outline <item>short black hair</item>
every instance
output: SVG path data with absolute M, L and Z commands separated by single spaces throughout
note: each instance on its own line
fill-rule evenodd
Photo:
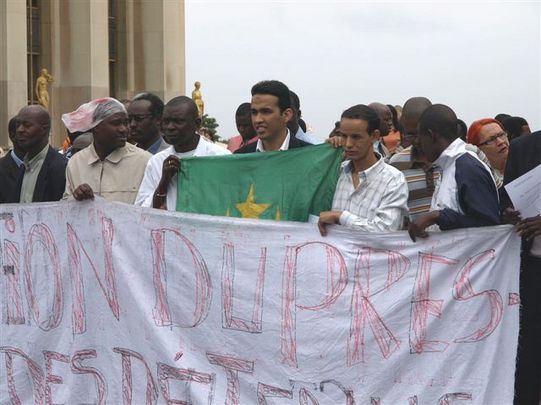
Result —
M 11 137 L 15 135 L 17 127 L 17 116 L 15 116 L 11 118 L 8 123 L 8 132 L 10 136 Z
M 250 116 L 251 114 L 251 104 L 247 102 L 246 102 L 239 105 L 235 113 L 235 116 Z
M 175 107 L 183 104 L 188 105 L 192 114 L 194 119 L 196 119 L 199 117 L 199 113 L 197 107 L 197 106 L 194 101 L 190 98 L 186 96 L 177 96 L 168 101 L 164 107 Z
M 298 123 L 302 130 L 306 133 L 307 131 L 307 126 L 305 121 L 301 118 L 299 118 Z
M 290 90 L 291 104 L 291 106 L 297 110 L 301 109 L 300 108 L 300 100 L 298 96 L 294 91 Z
M 274 96 L 278 98 L 278 105 L 281 113 L 288 108 L 291 108 L 291 99 L 290 92 L 287 86 L 283 83 L 279 81 L 275 80 L 268 80 L 259 82 L 252 87 L 251 92 L 252 96 L 259 94 L 264 95 L 270 95 Z
M 370 135 L 372 132 L 380 127 L 380 120 L 378 115 L 376 111 L 366 105 L 358 104 L 347 109 L 342 113 L 341 118 L 352 119 L 357 119 L 366 121 L 368 124 L 367 130 Z
M 510 118 L 511 116 L 511 115 L 504 113 L 499 113 L 493 118 L 496 120 L 500 122 L 500 123 L 504 123 L 503 122 L 506 118 Z
M 459 119 L 457 119 L 457 125 L 458 135 L 462 140 L 466 142 L 467 140 L 467 136 L 468 128 L 466 124 L 463 120 Z
M 525 118 L 520 117 L 509 117 L 503 120 L 502 125 L 508 134 L 510 141 L 522 135 L 522 127 L 530 124 L 524 119 Z
M 149 101 L 151 105 L 150 107 L 150 111 L 153 117 L 161 117 L 163 113 L 164 104 L 161 98 L 154 94 L 147 92 L 136 95 L 132 102 L 140 100 L 144 100 Z
M 419 133 L 421 134 L 430 130 L 440 135 L 449 141 L 454 141 L 458 136 L 458 124 L 455 112 L 448 106 L 441 104 L 434 104 L 426 109 L 421 116 L 419 120 Z
M 403 129 L 398 119 L 398 115 L 397 110 L 393 105 L 387 104 L 387 106 L 390 110 L 392 115 L 392 120 L 395 130 L 401 133 L 403 132 Z

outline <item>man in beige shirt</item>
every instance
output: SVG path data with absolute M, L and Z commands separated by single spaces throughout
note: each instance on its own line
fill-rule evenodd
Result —
M 92 101 L 79 107 L 75 112 L 63 115 L 62 120 L 70 132 L 92 132 L 94 140 L 92 144 L 78 153 L 70 159 L 66 172 L 66 186 L 64 198 L 72 197 L 78 200 L 92 199 L 95 194 L 111 201 L 118 201 L 133 204 L 135 200 L 139 186 L 143 178 L 146 165 L 152 155 L 126 142 L 128 135 L 128 117 L 124 106 L 117 100 L 110 98 L 105 98 Z

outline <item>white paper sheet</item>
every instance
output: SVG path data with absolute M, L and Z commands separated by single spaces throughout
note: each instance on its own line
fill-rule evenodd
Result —
M 536 216 L 541 214 L 541 165 L 538 166 L 506 185 L 505 188 L 512 202 L 515 209 L 521 213 L 522 218 L 527 218 Z

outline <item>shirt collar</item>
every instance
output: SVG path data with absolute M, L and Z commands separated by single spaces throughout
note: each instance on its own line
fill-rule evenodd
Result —
M 127 144 L 122 147 L 113 150 L 105 159 L 103 159 L 115 164 L 119 162 L 126 154 L 128 152 L 128 148 Z M 96 151 L 93 143 L 88 147 L 90 155 L 88 159 L 88 165 L 92 165 L 97 162 L 101 160 Z
M 11 156 L 14 161 L 18 167 L 21 167 L 24 163 L 24 161 L 19 158 L 16 154 L 13 148 L 10 153 Z
M 282 144 L 279 149 L 281 151 L 288 150 L 289 146 L 290 137 L 290 133 L 288 128 L 286 128 L 286 136 Z M 256 152 L 264 152 L 266 151 L 261 140 L 262 139 L 258 139 L 256 147 Z
M 147 150 L 148 152 L 152 154 L 156 154 L 161 145 L 162 141 L 161 134 L 160 136 L 155 143 L 152 144 Z
M 358 173 L 360 178 L 370 181 L 373 178 L 377 177 L 384 167 L 385 163 L 383 157 L 379 153 L 375 152 L 375 154 L 378 159 L 376 163 L 367 169 Z M 343 169 L 345 173 L 351 173 L 354 169 L 352 162 L 349 159 L 342 164 Z
M 31 169 L 36 167 L 43 162 L 46 156 L 48 151 L 49 145 L 47 144 L 40 152 L 30 159 L 28 159 L 28 154 L 25 156 L 24 161 L 24 165 L 27 171 Z
M 433 162 L 434 166 L 438 167 L 444 170 L 449 167 L 456 158 L 466 153 L 466 143 L 459 138 L 457 138 L 445 149 L 437 159 Z

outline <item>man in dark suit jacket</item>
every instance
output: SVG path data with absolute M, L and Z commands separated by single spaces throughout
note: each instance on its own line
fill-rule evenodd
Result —
M 0 203 L 5 203 L 11 200 L 10 196 L 16 187 L 18 179 L 23 169 L 23 161 L 25 153 L 15 138 L 16 126 L 16 116 L 10 119 L 8 126 L 8 131 L 9 137 L 13 145 L 13 149 L 0 159 Z
M 285 150 L 300 147 L 309 146 L 310 144 L 297 138 L 288 130 L 287 125 L 292 118 L 293 114 L 290 92 L 286 85 L 276 80 L 262 81 L 253 86 L 251 90 L 252 97 L 251 101 L 252 123 L 256 131 L 258 137 L 258 141 L 247 145 L 239 149 L 234 153 L 243 153 Z
M 515 379 L 515 404 L 538 404 L 540 399 L 541 381 L 541 243 L 541 215 L 529 218 L 523 218 L 518 222 L 517 230 L 523 239 L 522 248 L 520 276 L 521 320 L 517 357 L 517 363 Z M 522 136 L 512 141 L 510 145 L 504 176 L 504 185 L 509 183 L 541 164 L 541 130 L 528 135 Z M 509 210 L 511 203 L 505 192 L 502 198 L 502 208 Z
M 22 108 L 17 117 L 17 127 L 15 139 L 26 152 L 24 160 L 25 171 L 19 177 L 14 193 L 11 198 L 16 202 L 26 203 L 32 202 L 56 201 L 61 199 L 65 188 L 65 174 L 67 159 L 52 148 L 48 143 L 50 127 L 50 117 L 48 112 L 40 106 L 33 105 Z

